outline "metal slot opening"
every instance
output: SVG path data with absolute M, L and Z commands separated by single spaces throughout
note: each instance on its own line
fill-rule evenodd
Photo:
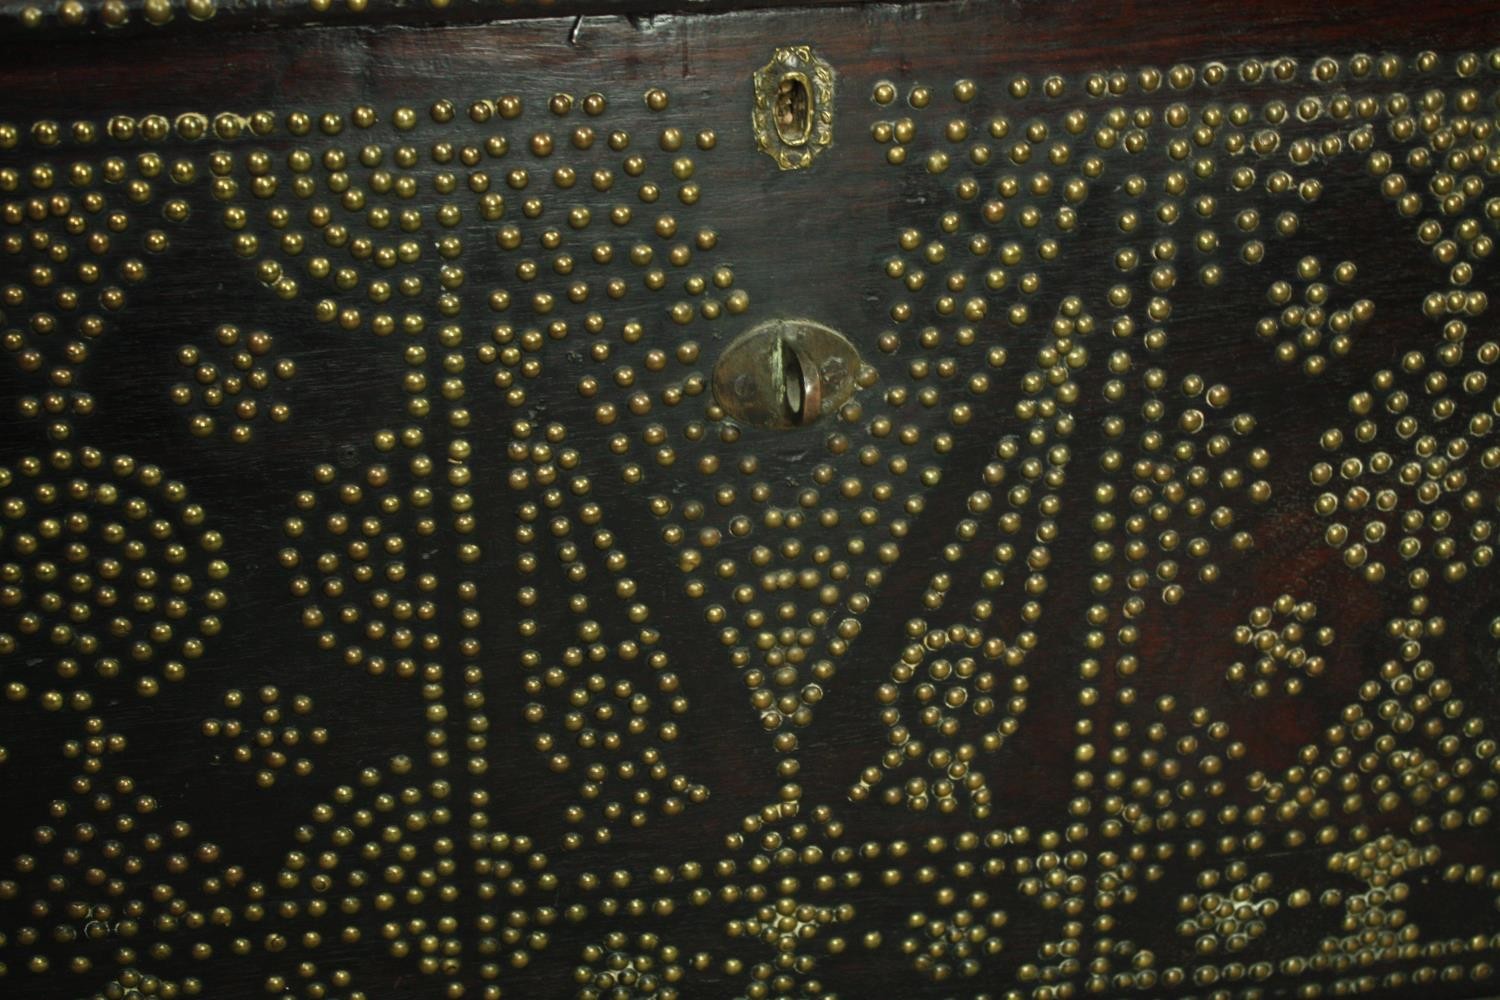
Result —
M 777 90 L 773 113 L 776 130 L 782 142 L 790 146 L 800 146 L 806 144 L 811 134 L 813 125 L 813 101 L 806 77 L 801 72 L 788 72 L 781 77 Z
M 783 387 L 783 399 L 790 422 L 794 424 L 802 424 L 805 420 L 804 412 L 806 400 L 803 384 L 803 373 L 801 361 L 795 349 L 783 339 L 777 343 Z

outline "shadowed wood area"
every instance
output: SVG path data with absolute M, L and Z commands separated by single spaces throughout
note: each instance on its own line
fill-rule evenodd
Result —
M 1500 222 L 1500 20 L 1493 5 L 934 3 L 896 5 L 256 3 L 2 2 L 0 41 L 0 996 L 23 998 L 684 998 L 1479 997 L 1493 995 L 1500 952 L 1500 591 L 1492 567 L 1500 492 L 1493 251 Z

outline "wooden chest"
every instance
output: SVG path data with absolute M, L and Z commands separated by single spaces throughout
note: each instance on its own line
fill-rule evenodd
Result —
M 1490 307 L 1500 210 L 1500 18 L 1493 3 L 937 3 L 791 6 L 592 0 L 0 0 L 0 996 L 20 998 L 772 998 L 1475 997 L 1494 993 L 1500 953 L 1500 593 L 1493 564 L 1500 513 L 1500 336 Z

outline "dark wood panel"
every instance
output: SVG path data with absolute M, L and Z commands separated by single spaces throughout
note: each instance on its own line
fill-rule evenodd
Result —
M 0 34 L 32 44 L 85 37 L 115 41 L 153 35 L 203 40 L 233 32 L 279 28 L 407 26 L 438 27 L 535 18 L 569 18 L 575 42 L 586 18 L 623 18 L 650 29 L 658 17 L 684 14 L 699 15 L 758 8 L 840 6 L 843 0 L 764 0 L 750 5 L 728 0 L 456 0 L 316 0 L 295 4 L 260 0 L 71 0 L 45 5 L 25 0 L 6 0 L 0 4 Z
M 1494 825 L 1500 598 L 1491 568 L 1497 496 L 1491 256 L 1500 213 L 1494 9 L 1376 4 L 1364 10 L 1213 3 L 1164 7 L 955 3 L 429 24 L 411 7 L 376 7 L 363 22 L 247 30 L 267 8 L 226 7 L 206 26 L 139 31 L 124 42 L 46 22 L 6 37 L 0 146 L 0 385 L 9 417 L 0 427 L 0 983 L 13 996 L 664 997 L 1480 996 L 1493 991 L 1500 883 Z M 828 327 L 858 352 L 859 386 L 811 356 L 796 331 Z M 832 127 L 827 147 L 754 134 L 783 112 L 794 141 L 804 96 Z M 831 69 L 832 103 L 808 55 L 800 92 L 776 52 L 800 44 Z M 732 341 L 760 329 L 738 368 L 716 370 Z M 769 117 L 752 114 L 764 66 Z

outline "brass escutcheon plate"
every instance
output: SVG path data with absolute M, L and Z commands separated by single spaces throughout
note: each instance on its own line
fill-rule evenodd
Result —
M 758 147 L 773 158 L 783 171 L 806 168 L 832 141 L 834 86 L 835 74 L 830 64 L 816 55 L 808 44 L 778 48 L 769 62 L 754 74 L 754 101 L 752 111 L 752 124 Z

